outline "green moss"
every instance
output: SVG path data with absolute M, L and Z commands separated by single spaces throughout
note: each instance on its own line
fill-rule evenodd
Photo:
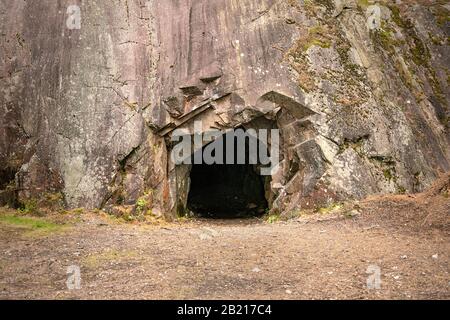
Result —
M 427 66 L 429 65 L 429 60 L 431 59 L 431 55 L 428 49 L 421 39 L 420 41 L 420 39 L 414 33 L 413 38 L 413 45 L 411 49 L 410 50 L 412 57 L 413 61 L 418 65 Z
M 307 58 L 306 51 L 312 46 L 318 46 L 324 48 L 329 48 L 332 44 L 332 37 L 328 29 L 325 26 L 319 25 L 309 29 L 306 35 L 298 39 L 292 47 L 286 53 L 284 57 L 298 74 L 298 84 L 304 91 L 309 92 L 316 88 L 314 76 L 315 77 L 314 73 L 309 70 L 309 63 Z
M 274 223 L 280 220 L 280 215 L 276 214 L 272 214 L 270 215 L 266 218 L 266 222 L 269 223 Z
M 308 50 L 311 46 L 318 46 L 324 48 L 329 48 L 331 45 L 331 37 L 328 33 L 326 28 L 322 26 L 319 26 L 321 25 L 310 28 L 308 31 L 308 36 L 300 41 L 299 46 L 302 52 L 304 52 Z
M 62 211 L 64 207 L 64 197 L 62 193 L 60 192 L 47 192 L 42 195 L 39 199 L 36 204 L 38 208 L 46 209 L 52 211 Z
M 401 194 L 405 194 L 406 192 L 406 188 L 402 186 L 398 186 L 397 188 L 397 192 Z
M 380 46 L 385 50 L 390 53 L 393 54 L 395 53 L 395 47 L 399 44 L 393 36 L 391 30 L 381 29 L 379 29 L 374 31 L 371 34 L 375 44 Z
M 434 34 L 429 33 L 429 37 L 432 43 L 435 45 L 439 46 L 444 45 L 445 41 L 446 40 L 438 36 L 432 35 Z
M 448 23 L 450 22 L 449 10 L 443 6 L 442 5 L 438 5 L 433 7 L 432 11 L 435 16 L 438 26 L 443 27 Z
M 287 53 L 287 55 L 291 56 L 296 59 L 300 58 L 303 52 L 313 45 L 318 45 L 322 47 L 329 47 L 331 44 L 331 36 L 328 31 L 326 27 L 321 25 L 317 25 L 308 29 L 307 35 L 297 39 L 294 45 Z
M 391 17 L 394 22 L 400 27 L 404 29 L 406 33 L 412 40 L 412 45 L 410 49 L 411 59 L 418 65 L 427 66 L 431 57 L 430 53 L 427 47 L 417 34 L 414 28 L 414 26 L 410 20 L 406 20 L 401 17 L 400 11 L 398 7 L 394 5 L 392 5 L 389 7 L 392 13 Z
M 317 46 L 324 48 L 330 48 L 331 44 L 331 41 L 327 40 L 319 39 L 312 39 L 310 43 L 309 42 L 309 47 L 314 45 Z
M 37 199 L 33 198 L 29 198 L 31 199 L 26 199 L 22 200 L 20 206 L 19 211 L 22 213 L 27 214 L 40 215 L 41 213 L 38 208 L 38 203 Z
M 386 180 L 390 180 L 389 181 L 393 179 L 394 176 L 393 175 L 390 169 L 384 169 L 383 172 L 383 174 Z
M 430 72 L 429 81 L 431 85 L 433 92 L 438 101 L 444 105 L 448 104 L 447 103 L 447 101 L 445 95 L 437 78 L 435 71 L 430 68 Z
M 64 205 L 64 197 L 62 193 L 58 192 L 47 192 L 41 194 L 38 198 L 34 198 L 20 199 L 18 211 L 25 214 L 40 216 L 45 214 L 45 212 L 54 211 L 62 212 Z
M 358 7 L 362 9 L 365 9 L 370 5 L 372 4 L 368 1 L 370 0 L 358 0 L 357 3 Z
M 61 204 L 59 203 L 63 200 L 63 196 L 62 193 L 58 192 L 56 193 L 46 193 L 45 192 L 44 197 L 46 201 L 47 202 L 51 204 Z
M 343 203 L 333 203 L 326 207 L 324 207 L 318 208 L 316 211 L 322 214 L 328 214 L 334 212 L 343 208 Z
M 331 13 L 332 12 L 334 8 L 334 4 L 332 0 L 304 0 L 303 3 L 303 7 L 305 11 L 313 16 L 317 16 L 318 6 L 323 7 L 326 9 L 327 13 Z M 288 0 L 288 2 L 291 6 L 295 6 L 291 3 L 296 1 L 293 0 Z
M 407 28 L 411 27 L 411 26 L 410 22 L 405 20 L 401 17 L 400 10 L 397 6 L 393 5 L 389 6 L 389 7 L 391 11 L 391 18 L 399 27 L 403 28 Z
M 77 215 L 83 214 L 84 213 L 84 209 L 82 208 L 76 208 L 72 210 L 69 212 Z
M 305 11 L 307 15 L 311 16 L 315 16 L 316 14 L 316 8 L 313 3 L 312 0 L 304 0 L 303 7 L 302 9 L 302 7 L 298 5 L 296 8 L 300 11 Z M 293 2 L 295 0 L 288 0 L 289 2 Z

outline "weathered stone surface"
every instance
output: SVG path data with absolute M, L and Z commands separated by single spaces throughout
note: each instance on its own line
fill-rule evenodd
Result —
M 67 9 L 74 1 L 35 1 L 21 2 L 1 1 L 2 27 L 1 104 L 8 117 L 2 116 L 0 121 L 10 128 L 8 134 L 2 136 L 2 144 L 7 146 L 1 150 L 2 165 L 7 161 L 15 161 L 18 151 L 24 154 L 16 161 L 21 163 L 16 166 L 21 195 L 25 197 L 38 196 L 42 190 L 62 190 L 68 206 L 99 207 L 108 195 L 108 188 L 122 161 L 136 148 L 146 141 L 148 130 L 141 115 L 142 109 L 147 105 L 150 88 L 148 71 L 151 63 L 148 48 L 148 25 L 142 3 L 138 1 L 120 2 L 96 1 L 82 2 L 82 25 L 80 30 L 70 30 L 66 27 Z M 1 130 L 8 129 L 2 125 Z
M 170 217 L 184 210 L 189 189 L 189 167 L 175 166 L 168 157 L 173 146 L 170 140 L 173 130 L 179 127 L 193 133 L 193 120 L 202 119 L 204 132 L 214 127 L 224 131 L 233 128 L 279 128 L 281 133 L 281 169 L 266 186 L 266 196 L 270 206 L 282 212 L 348 198 L 358 198 L 377 193 L 420 191 L 431 183 L 439 173 L 450 169 L 448 68 L 450 64 L 448 43 L 448 9 L 437 3 L 394 4 L 380 0 L 380 27 L 371 29 L 374 11 L 359 1 L 244 0 L 90 1 L 81 3 L 82 25 L 80 31 L 66 28 L 67 8 L 74 1 L 14 1 L 0 0 L 1 29 L 0 104 L 0 186 L 16 184 L 20 198 L 37 197 L 44 192 L 62 192 L 67 207 L 112 208 L 117 205 L 133 205 L 143 196 L 154 214 Z

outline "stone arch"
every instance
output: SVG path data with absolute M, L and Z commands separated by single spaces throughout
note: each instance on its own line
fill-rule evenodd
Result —
M 172 140 L 175 129 L 184 130 L 187 135 L 194 136 L 194 121 L 203 120 L 202 132 L 212 129 L 217 129 L 224 133 L 228 130 L 238 127 L 249 129 L 262 128 L 271 122 L 272 126 L 280 129 L 282 144 L 280 151 L 281 155 L 280 170 L 267 181 L 264 186 L 264 192 L 270 208 L 274 206 L 281 211 L 285 208 L 282 200 L 290 195 L 297 193 L 303 194 L 310 191 L 311 187 L 324 172 L 324 167 L 320 148 L 314 140 L 315 132 L 309 117 L 316 113 L 292 97 L 273 90 L 265 93 L 257 99 L 255 106 L 245 106 L 245 101 L 235 93 L 230 93 L 203 101 L 189 112 L 178 117 L 159 130 L 158 134 L 165 137 L 168 153 L 172 152 L 174 144 Z M 176 165 L 169 157 L 167 169 L 168 186 L 170 195 L 166 210 L 175 215 L 182 215 L 186 212 L 189 192 L 191 187 L 190 180 L 192 165 Z

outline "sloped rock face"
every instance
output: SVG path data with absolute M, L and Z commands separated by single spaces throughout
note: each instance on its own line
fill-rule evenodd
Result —
M 204 132 L 214 127 L 224 131 L 234 127 L 280 129 L 280 170 L 266 182 L 266 194 L 270 207 L 281 212 L 320 205 L 346 198 L 360 198 L 370 194 L 420 191 L 431 183 L 440 172 L 449 170 L 448 100 L 448 8 L 438 3 L 422 1 L 405 4 L 379 1 L 375 8 L 364 1 L 325 0 L 163 1 L 117 1 L 78 2 L 81 9 L 81 29 L 67 28 L 68 8 L 74 1 L 0 1 L 2 61 L 0 71 L 2 115 L 0 119 L 0 162 L 1 188 L 12 187 L 22 199 L 40 197 L 44 193 L 61 192 L 68 207 L 106 208 L 114 211 L 117 205 L 172 216 L 185 210 L 189 183 L 190 166 L 177 166 L 170 160 L 172 130 L 180 128 L 192 133 L 194 120 L 202 120 Z
M 1 97 L 2 115 L 1 163 L 17 172 L 16 181 L 22 197 L 34 197 L 43 192 L 63 192 L 68 207 L 100 207 L 109 193 L 108 187 L 121 169 L 121 163 L 134 150 L 145 143 L 149 132 L 139 110 L 147 103 L 150 90 L 149 71 L 151 63 L 148 47 L 148 24 L 139 2 L 116 3 L 105 1 L 83 2 L 82 11 L 81 29 L 68 29 L 66 21 L 68 17 L 67 10 L 74 1 L 34 1 L 20 2 L 2 1 L 2 93 Z M 140 173 L 140 180 L 146 176 Z

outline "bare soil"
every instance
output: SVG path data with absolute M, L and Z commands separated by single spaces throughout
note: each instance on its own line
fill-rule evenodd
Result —
M 62 217 L 58 213 L 45 218 L 69 223 L 69 227 L 50 233 L 29 235 L 22 227 L 0 222 L 0 298 L 5 299 L 450 299 L 449 269 L 450 229 L 449 224 L 450 202 L 448 191 L 449 175 L 442 177 L 428 192 L 416 195 L 376 196 L 335 211 L 306 215 L 287 221 L 268 223 L 260 219 L 234 220 L 214 220 L 202 219 L 153 224 L 138 224 L 122 223 L 102 213 L 69 214 Z M 67 266 L 78 265 L 81 270 L 81 289 L 69 290 L 66 284 Z M 381 285 L 379 289 L 367 288 L 368 268 L 372 265 L 380 267 Z M 11 214 L 11 210 L 3 209 L 2 215 Z

